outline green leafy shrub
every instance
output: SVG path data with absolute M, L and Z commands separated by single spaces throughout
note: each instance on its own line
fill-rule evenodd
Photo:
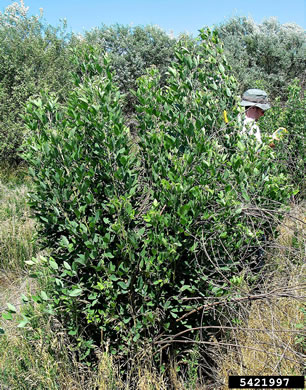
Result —
M 287 129 L 288 133 L 279 141 L 274 141 L 275 149 L 275 158 L 279 167 L 288 177 L 299 192 L 298 197 L 305 198 L 305 182 L 304 178 L 306 157 L 305 152 L 305 142 L 306 132 L 305 128 L 306 114 L 306 99 L 299 80 L 295 78 L 288 88 L 288 98 L 286 102 L 282 102 L 278 98 L 273 104 L 271 109 L 267 111 L 265 115 L 262 119 L 261 127 L 268 137 L 278 128 L 283 127 Z
M 140 79 L 136 96 L 138 100 L 137 137 L 132 137 L 124 123 L 120 93 L 114 84 L 108 57 L 88 48 L 76 53 L 79 73 L 75 75 L 75 86 L 66 104 L 59 104 L 54 97 L 46 95 L 28 105 L 27 123 L 32 135 L 26 156 L 36 188 L 31 197 L 31 205 L 39 221 L 41 239 L 53 252 L 47 263 L 53 274 L 52 283 L 47 299 L 75 338 L 86 350 L 81 358 L 85 358 L 94 344 L 109 344 L 110 351 L 118 357 L 136 352 L 138 348 L 155 348 L 161 335 L 165 332 L 173 337 L 181 330 L 194 327 L 201 321 L 196 311 L 207 298 L 226 295 L 229 278 L 242 261 L 248 262 L 265 229 L 268 233 L 274 230 L 273 221 L 266 219 L 262 207 L 276 213 L 291 193 L 283 174 L 278 174 L 270 147 L 259 148 L 253 139 L 244 139 L 240 134 L 235 79 L 227 74 L 230 70 L 216 34 L 209 31 L 201 31 L 197 47 L 184 48 L 181 42 L 176 49 L 176 60 L 169 69 L 165 86 L 160 88 L 160 73 L 153 67 Z
M 107 57 L 104 58 L 104 64 L 100 65 L 93 52 L 83 53 L 83 60 L 78 65 L 82 72 L 75 77 L 76 88 L 71 94 L 66 106 L 61 105 L 52 97 L 32 101 L 28 109 L 32 115 L 28 120 L 28 125 L 35 139 L 26 158 L 32 167 L 31 171 L 37 188 L 37 193 L 33 195 L 31 204 L 40 223 L 41 230 L 40 234 L 46 245 L 54 249 L 54 260 L 50 260 L 50 266 L 58 274 L 54 279 L 57 291 L 54 297 L 55 305 L 64 304 L 63 316 L 72 333 L 80 333 L 84 322 L 95 324 L 94 336 L 102 325 L 108 331 L 113 330 L 112 339 L 117 330 L 119 314 L 116 302 L 119 295 L 128 293 L 125 278 L 115 277 L 116 264 L 112 259 L 122 262 L 119 272 L 124 276 L 124 264 L 128 261 L 129 251 L 125 246 L 125 227 L 129 224 L 133 208 L 130 204 L 130 199 L 134 194 L 137 183 L 137 170 L 134 166 L 135 158 L 130 152 L 130 141 L 127 129 L 124 125 L 120 107 L 120 94 L 113 85 Z M 84 307 L 83 295 L 87 299 Z M 128 310 L 126 305 L 124 312 Z

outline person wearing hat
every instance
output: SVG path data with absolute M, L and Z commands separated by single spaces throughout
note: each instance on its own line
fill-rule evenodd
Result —
M 242 133 L 252 136 L 252 135 L 256 137 L 258 143 L 262 143 L 260 129 L 256 123 L 261 116 L 263 116 L 265 111 L 271 107 L 269 103 L 268 97 L 266 92 L 262 90 L 258 89 L 247 89 L 242 96 L 241 105 L 245 107 L 245 117 L 243 123 L 243 128 Z
M 269 103 L 267 94 L 265 91 L 258 89 L 249 89 L 243 93 L 242 98 L 241 105 L 245 107 L 245 117 L 244 115 L 242 134 L 245 134 L 249 136 L 254 136 L 259 144 L 262 144 L 262 142 L 260 130 L 257 124 L 258 119 L 264 115 L 265 111 L 271 107 Z M 261 238 L 262 244 L 257 248 L 256 255 L 256 264 L 252 265 L 253 271 L 259 272 L 263 267 L 265 263 L 264 256 L 265 252 L 263 247 L 266 245 L 267 239 L 264 233 Z

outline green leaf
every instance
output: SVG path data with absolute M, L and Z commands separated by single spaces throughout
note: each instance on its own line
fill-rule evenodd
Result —
M 81 254 L 79 254 L 77 259 L 74 261 L 77 263 L 81 263 L 79 264 L 85 265 L 86 262 L 85 255 Z
M 64 267 L 68 270 L 72 270 L 71 269 L 70 263 L 69 265 L 65 260 L 63 263 Z
M 222 64 L 218 64 L 220 65 L 218 66 L 221 73 L 223 74 L 225 71 L 225 69 L 223 65 Z
M 298 329 L 302 329 L 306 326 L 302 323 L 299 323 L 294 326 Z
M 175 69 L 171 67 L 169 67 L 168 70 L 171 75 L 176 78 L 177 74 L 177 73 L 176 69 Z
M 194 252 L 196 249 L 198 245 L 198 244 L 197 240 L 192 246 L 190 249 L 191 252 Z
M 81 223 L 80 222 L 80 227 L 83 233 L 87 233 L 87 228 L 85 224 Z
M 17 311 L 15 307 L 16 306 L 11 305 L 13 304 L 7 303 L 6 304 L 10 312 L 16 313 Z
M 22 301 L 26 303 L 27 301 L 28 303 L 29 299 L 26 295 L 22 294 L 21 295 Z
M 72 290 L 69 292 L 68 293 L 69 296 L 71 297 L 75 297 L 81 295 L 83 291 L 82 289 L 76 289 Z
M 145 230 L 145 227 L 144 227 L 140 229 L 139 229 L 137 233 L 138 237 L 140 237 L 144 234 Z
M 125 283 L 121 281 L 122 282 L 118 282 L 118 284 L 123 290 L 127 290 L 128 289 L 128 285 Z
M 240 141 L 237 142 L 237 147 L 240 149 L 238 150 L 245 151 L 246 147 L 245 149 L 245 144 Z
M 136 342 L 139 340 L 140 336 L 140 334 L 138 333 L 133 337 L 133 341 Z
M 2 314 L 2 318 L 5 320 L 12 320 L 13 318 L 11 313 L 9 312 L 3 312 Z
M 41 298 L 45 301 L 49 300 L 49 299 L 45 291 L 41 291 L 41 295 L 40 293 Z
M 26 259 L 25 264 L 30 265 L 34 265 L 37 263 L 35 261 L 31 260 L 27 260 Z
M 108 258 L 114 258 L 113 254 L 110 252 L 106 252 L 105 254 L 104 252 L 104 256 Z
M 57 263 L 52 259 L 50 259 L 49 262 L 50 267 L 55 270 L 59 270 L 57 269 L 59 268 Z
M 17 326 L 19 328 L 24 328 L 28 323 L 29 325 L 29 320 L 27 319 L 25 319 L 20 322 L 19 323 Z
M 242 189 L 242 195 L 245 200 L 249 202 L 250 200 L 250 198 L 246 190 L 244 189 Z
M 223 271 L 230 271 L 230 267 L 226 266 L 224 266 L 219 268 Z
M 180 289 L 181 293 L 182 292 L 186 290 L 190 291 L 191 293 L 193 290 L 190 285 L 183 285 Z
M 69 246 L 69 242 L 67 238 L 68 237 L 62 236 L 61 239 L 61 243 L 64 247 L 68 247 Z

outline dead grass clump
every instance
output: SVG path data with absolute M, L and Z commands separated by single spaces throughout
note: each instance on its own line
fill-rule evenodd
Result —
M 163 379 L 162 376 L 156 373 L 149 368 L 139 368 L 138 382 L 137 389 L 140 390 L 167 390 L 167 387 L 168 388 Z
M 114 365 L 113 358 L 108 352 L 102 352 L 98 354 L 99 359 L 97 376 L 96 387 L 99 390 L 106 390 L 125 389 L 124 384 L 121 379 L 118 366 Z
M 98 390 L 164 390 L 169 389 L 164 376 L 156 370 L 154 366 L 153 357 L 147 350 L 142 353 L 139 353 L 135 356 L 130 358 L 128 363 L 124 366 L 120 368 L 119 364 L 111 354 L 107 351 L 98 353 L 99 362 L 98 367 L 97 383 L 96 384 Z M 174 387 L 170 387 L 179 390 L 183 387 Z

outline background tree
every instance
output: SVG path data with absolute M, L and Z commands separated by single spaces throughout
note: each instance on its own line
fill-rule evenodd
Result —
M 301 27 L 293 23 L 280 24 L 275 18 L 266 19 L 262 24 L 256 24 L 251 18 L 241 17 L 237 17 L 215 27 L 224 43 L 225 53 L 228 60 L 231 65 L 240 85 L 241 93 L 248 88 L 261 87 L 267 90 L 273 98 L 279 96 L 285 101 L 288 87 L 293 78 L 298 78 L 304 86 L 305 85 L 306 75 L 305 69 L 306 57 L 306 39 L 305 32 Z
M 161 83 L 165 78 L 165 73 L 172 60 L 174 59 L 174 47 L 176 40 L 172 38 L 157 26 L 138 26 L 134 27 L 121 25 L 118 24 L 111 26 L 102 25 L 101 27 L 85 33 L 85 39 L 90 45 L 97 46 L 101 49 L 109 54 L 115 75 L 114 80 L 119 87 L 121 92 L 127 94 L 125 110 L 130 113 L 133 111 L 135 100 L 130 92 L 132 90 L 136 90 L 136 80 L 145 73 L 145 69 L 153 65 L 157 67 L 162 74 Z
M 20 115 L 24 110 L 24 104 L 30 96 L 38 94 L 41 89 L 57 92 L 59 98 L 62 99 L 71 85 L 68 76 L 71 66 L 68 53 L 69 37 L 65 31 L 65 23 L 56 28 L 44 23 L 42 16 L 28 16 L 27 9 L 21 0 L 20 4 L 16 2 L 7 7 L 4 12 L 0 14 L 0 161 L 9 163 L 18 162 L 22 159 L 17 155 L 25 134 L 25 128 Z

